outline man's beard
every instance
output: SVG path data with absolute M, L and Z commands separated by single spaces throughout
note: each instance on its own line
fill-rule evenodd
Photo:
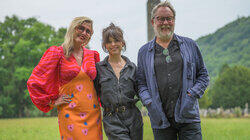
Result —
M 154 25 L 154 29 L 153 27 L 156 36 L 161 39 L 164 40 L 169 40 L 172 36 L 174 32 L 174 27 L 172 26 L 168 26 L 164 25 L 159 27 L 155 26 Z M 166 34 L 167 33 L 162 33 L 161 28 L 168 28 L 168 30 L 171 30 Z

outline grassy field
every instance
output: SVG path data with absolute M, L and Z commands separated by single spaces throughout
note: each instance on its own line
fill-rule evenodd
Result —
M 23 119 L 0 119 L 0 140 L 26 140 L 30 139 L 37 140 L 59 140 L 59 133 L 57 121 L 57 118 L 25 118 Z M 202 118 L 202 132 L 204 140 L 250 140 L 250 119 L 206 119 Z M 144 121 L 144 140 L 153 140 L 153 135 L 150 126 L 149 118 L 145 116 Z M 107 139 L 104 135 L 104 139 L 108 140 Z

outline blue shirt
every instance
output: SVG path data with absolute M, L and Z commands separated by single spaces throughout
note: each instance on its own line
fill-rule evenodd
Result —
M 175 121 L 179 123 L 185 123 L 200 122 L 199 109 L 198 99 L 202 97 L 203 94 L 209 83 L 209 79 L 207 70 L 203 61 L 201 53 L 196 42 L 189 38 L 179 36 L 175 34 L 180 47 L 181 54 L 183 61 L 182 90 L 181 88 L 180 94 L 175 107 Z M 141 47 L 138 54 L 138 68 L 136 74 L 137 82 L 138 80 L 139 95 L 143 104 L 147 107 L 151 123 L 151 127 L 155 129 L 162 129 L 171 126 L 164 112 L 162 107 L 162 103 L 160 97 L 154 69 L 154 59 L 155 49 L 154 49 L 156 38 L 154 39 Z M 188 96 L 187 93 L 189 93 L 193 96 Z

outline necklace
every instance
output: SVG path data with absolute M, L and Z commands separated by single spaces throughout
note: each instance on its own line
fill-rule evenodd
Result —
M 115 74 L 117 79 L 118 79 L 118 83 L 119 82 L 120 74 L 121 70 L 122 70 L 126 63 L 127 62 L 122 59 L 120 62 L 113 62 L 109 60 L 108 60 Z
M 80 52 L 80 57 L 78 52 L 78 54 L 74 53 L 73 54 L 76 60 L 78 65 L 81 66 L 82 65 L 83 57 L 84 57 L 83 52 L 81 54 Z

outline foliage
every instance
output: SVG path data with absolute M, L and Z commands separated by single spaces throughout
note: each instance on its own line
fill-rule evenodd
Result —
M 21 19 L 14 15 L 11 17 L 6 16 L 4 22 L 0 22 L 0 94 L 0 117 L 23 117 L 27 116 L 25 110 L 34 108 L 29 97 L 26 86 L 26 82 L 28 79 L 33 69 L 37 64 L 43 54 L 47 48 L 53 45 L 59 45 L 63 42 L 63 38 L 66 31 L 66 28 L 61 28 L 57 31 L 51 26 L 40 22 L 35 18 Z
M 215 77 L 219 74 L 219 70 L 222 65 L 226 63 L 230 65 L 230 66 L 235 65 L 242 65 L 248 67 L 250 67 L 250 33 L 250 17 L 242 17 L 230 23 L 219 29 L 214 33 L 200 38 L 197 41 L 200 47 L 202 53 L 211 78 L 213 83 Z
M 242 115 L 242 109 L 239 107 L 235 107 L 234 112 L 235 110 L 236 117 L 241 117 Z
M 198 39 L 197 42 L 199 45 L 210 76 L 211 81 L 210 84 L 210 89 L 207 96 L 210 101 L 212 101 L 212 107 L 216 108 L 221 106 L 227 108 L 233 108 L 237 106 L 243 107 L 243 100 L 246 101 L 245 95 L 249 94 L 250 91 L 249 88 L 243 89 L 245 84 L 235 83 L 232 81 L 223 81 L 226 83 L 220 83 L 219 73 L 228 67 L 233 66 L 239 65 L 244 66 L 249 68 L 250 66 L 250 22 L 250 17 L 241 17 L 234 21 L 217 30 L 215 33 L 204 36 Z M 227 80 L 234 80 L 233 77 L 240 79 L 228 74 Z M 229 64 L 227 65 L 221 66 L 224 64 Z M 233 85 L 232 88 L 228 86 Z M 201 99 L 203 101 L 208 99 Z M 236 93 L 232 94 L 232 92 L 233 91 Z M 244 94 L 241 92 L 245 92 Z
M 202 108 L 208 108 L 212 103 L 211 97 L 209 97 L 208 92 L 209 89 L 207 89 L 201 99 L 199 99 L 199 107 Z
M 212 105 L 211 107 L 215 108 L 222 107 L 226 109 L 229 108 L 239 107 L 244 108 L 246 103 L 250 103 L 250 75 L 250 68 L 242 67 L 244 66 L 239 66 L 229 67 L 228 65 L 224 65 L 218 77 L 215 81 L 215 83 L 209 91 L 209 94 L 213 95 L 212 96 Z

